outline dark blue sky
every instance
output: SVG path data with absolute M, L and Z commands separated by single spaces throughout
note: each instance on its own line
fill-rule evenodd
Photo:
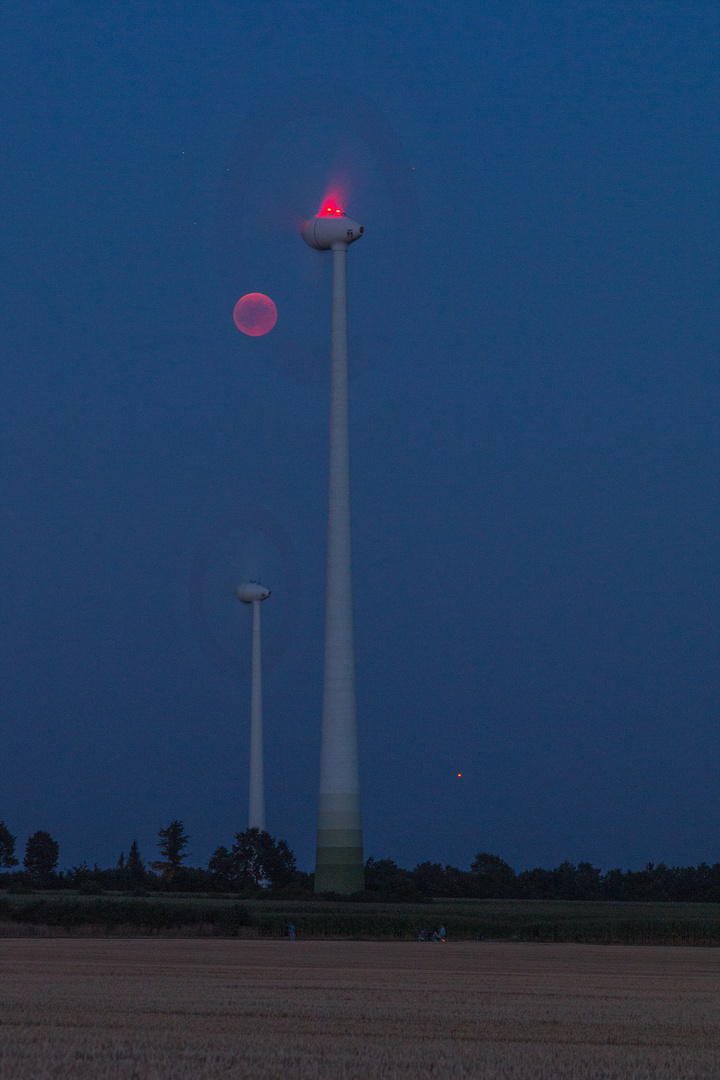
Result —
M 21 839 L 41 827 L 59 838 L 62 862 L 114 862 L 135 836 L 151 858 L 157 829 L 174 816 L 185 820 L 195 863 L 246 825 L 250 621 L 232 593 L 241 576 L 257 572 L 274 591 L 265 612 L 268 827 L 312 867 L 319 744 L 326 495 L 329 263 L 299 240 L 298 219 L 315 211 L 329 179 L 342 177 L 350 211 L 367 229 L 350 254 L 356 631 L 366 853 L 411 865 L 424 858 L 466 865 L 478 849 L 498 852 L 517 868 L 588 859 L 603 867 L 720 860 L 720 572 L 720 456 L 718 143 L 720 14 L 714 1 L 560 3 L 211 3 L 99 1 L 93 5 L 19 4 L 1 16 L 2 289 L 0 435 L 2 440 L 0 816 Z M 278 325 L 267 338 L 246 339 L 232 325 L 232 304 L 247 291 L 265 291 L 278 303 Z

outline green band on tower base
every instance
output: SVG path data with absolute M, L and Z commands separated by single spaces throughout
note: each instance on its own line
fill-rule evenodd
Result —
M 315 892 L 334 892 L 346 895 L 365 890 L 362 832 L 356 829 L 321 829 L 318 833 L 318 840 L 314 888 Z

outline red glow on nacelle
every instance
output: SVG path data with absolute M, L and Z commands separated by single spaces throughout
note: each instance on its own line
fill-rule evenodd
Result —
M 339 192 L 333 191 L 325 193 L 318 215 L 323 217 L 330 216 L 339 216 L 343 215 L 345 211 L 344 202 Z
M 277 319 L 277 307 L 270 297 L 260 293 L 249 293 L 240 298 L 236 304 L 233 313 L 233 317 L 236 327 L 248 336 L 261 336 L 266 334 L 275 326 Z

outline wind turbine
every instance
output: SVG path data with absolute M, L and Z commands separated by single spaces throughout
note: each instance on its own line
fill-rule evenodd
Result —
M 363 227 L 345 215 L 341 208 L 325 202 L 322 210 L 305 225 L 301 233 L 306 243 L 317 250 L 332 250 L 332 284 L 329 482 L 324 674 L 319 809 L 314 891 L 350 894 L 364 889 L 364 865 L 360 809 L 352 596 L 347 317 L 347 290 L 346 267 L 348 246 L 363 234 Z
M 261 628 L 261 602 L 270 596 L 270 590 L 254 580 L 241 583 L 236 592 L 236 596 L 241 602 L 252 605 L 253 616 L 252 639 L 250 767 L 248 827 L 265 831 L 264 761 L 263 754 L 262 677 Z

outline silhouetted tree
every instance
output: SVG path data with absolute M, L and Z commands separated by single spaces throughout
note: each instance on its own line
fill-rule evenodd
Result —
M 293 881 L 297 872 L 295 856 L 284 839 L 276 840 L 266 832 L 262 834 L 265 851 L 263 858 L 264 877 L 270 882 L 271 888 L 275 889 L 284 887 Z
M 213 854 L 207 866 L 217 885 L 240 890 L 261 886 L 267 881 L 273 889 L 281 888 L 293 882 L 297 874 L 294 854 L 284 840 L 277 840 L 268 833 L 253 827 L 236 834 L 231 851 L 222 845 Z
M 160 871 L 165 879 L 172 879 L 181 867 L 182 861 L 189 855 L 182 850 L 187 846 L 189 838 L 184 832 L 184 826 L 182 821 L 174 819 L 169 826 L 158 831 L 159 841 L 157 846 L 164 857 L 164 861 L 156 861 L 151 864 L 152 869 Z
M 406 870 L 401 868 L 391 859 L 376 860 L 370 856 L 365 865 L 365 873 L 366 893 L 377 893 L 379 899 L 384 899 L 390 901 L 416 900 L 424 898 L 411 874 Z
M 517 877 L 517 897 L 525 899 L 551 899 L 557 896 L 557 881 L 552 870 L 546 870 L 542 868 L 534 868 L 534 869 L 521 872 Z
M 252 885 L 258 886 L 265 879 L 264 864 L 264 857 L 266 850 L 266 845 L 263 841 L 263 834 L 258 828 L 250 828 L 237 833 L 231 851 L 234 876 L 240 889 Z
M 101 894 L 104 879 L 110 872 L 101 870 L 97 863 L 91 868 L 84 860 L 83 863 L 72 867 L 63 874 L 59 875 L 63 886 L 76 889 L 83 894 Z M 111 879 L 111 884 L 116 884 Z
M 580 862 L 577 866 L 576 889 L 577 895 L 577 899 L 588 900 L 596 900 L 602 898 L 602 884 L 601 882 L 602 874 L 600 869 L 593 867 L 591 863 L 585 862 Z
M 473 895 L 480 898 L 495 899 L 510 897 L 513 893 L 516 882 L 515 872 L 510 865 L 497 855 L 481 852 L 476 855 L 471 864 L 471 873 L 473 877 Z
M 15 856 L 15 851 L 16 837 L 11 834 L 3 821 L 0 821 L 0 868 L 10 868 L 18 865 L 18 860 Z
M 141 858 L 138 847 L 137 841 L 133 840 L 126 860 L 124 866 L 124 876 L 131 885 L 138 887 L 144 883 L 146 878 L 146 869 Z
M 272 888 L 287 884 L 292 880 L 296 868 L 294 855 L 284 840 L 277 841 L 268 832 L 251 828 L 236 834 L 231 854 L 235 862 L 238 879 L 257 886 L 264 881 L 269 881 Z
M 234 858 L 230 851 L 224 846 L 219 846 L 208 861 L 208 869 L 212 876 L 216 888 L 223 889 L 230 889 L 236 887 L 236 881 L 237 877 Z
M 604 881 L 609 878 L 614 887 L 618 873 L 624 886 L 625 878 L 621 871 L 612 871 L 604 878 L 600 870 L 589 863 L 581 862 L 576 866 L 566 860 L 553 870 L 538 868 L 520 873 L 517 877 L 514 895 L 522 899 L 573 900 L 591 900 L 600 899 L 606 896 Z
M 417 887 L 423 895 L 430 897 L 440 897 L 446 895 L 446 879 L 443 864 L 427 861 L 417 865 L 411 872 L 412 877 Z
M 39 878 L 46 878 L 54 871 L 57 865 L 59 856 L 59 844 L 45 831 L 39 830 L 29 838 L 26 844 L 26 851 L 23 863 L 26 870 L 31 874 Z

